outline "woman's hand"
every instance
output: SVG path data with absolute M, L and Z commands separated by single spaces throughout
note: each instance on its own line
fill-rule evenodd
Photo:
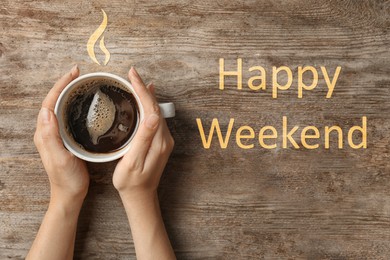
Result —
M 71 71 L 64 75 L 57 81 L 44 100 L 38 116 L 36 131 L 34 137 L 34 141 L 42 160 L 42 162 L 49 178 L 51 190 L 51 199 L 63 203 L 71 203 L 82 202 L 87 194 L 89 183 L 89 175 L 86 167 L 85 162 L 76 157 L 64 148 L 59 132 L 58 123 L 55 115 L 53 111 L 57 100 L 61 92 L 66 86 L 70 82 L 79 76 L 78 66 L 74 66 Z
M 114 172 L 113 179 L 114 186 L 118 190 L 126 211 L 131 229 L 137 257 L 137 259 L 157 259 L 166 260 L 175 259 L 175 255 L 166 232 L 161 215 L 157 194 L 157 189 L 161 176 L 170 154 L 173 148 L 174 142 L 164 119 L 160 114 L 159 107 L 154 95 L 154 86 L 146 87 L 133 67 L 129 72 L 129 78 L 135 90 L 141 101 L 145 114 L 145 118 L 140 124 L 136 134 L 132 142 L 130 149 L 126 154 L 118 163 Z
M 156 192 L 162 173 L 174 146 L 174 142 L 164 119 L 161 115 L 159 110 L 159 106 L 154 95 L 154 88 L 152 84 L 146 87 L 137 72 L 132 68 L 129 72 L 128 76 L 132 84 L 135 91 L 140 98 L 145 114 L 145 119 L 141 122 L 136 134 L 132 141 L 130 149 L 124 157 L 117 164 L 113 177 L 113 184 L 122 196 L 138 197 L 136 196 L 147 194 L 151 195 Z
M 74 244 L 76 232 L 78 216 L 81 209 L 82 203 L 88 191 L 89 179 L 88 171 L 84 162 L 77 158 L 64 148 L 59 132 L 57 120 L 53 111 L 56 102 L 61 92 L 69 82 L 78 77 L 79 73 L 77 66 L 74 66 L 71 71 L 57 81 L 44 100 L 38 116 L 37 128 L 34 137 L 34 142 L 39 152 L 41 159 L 50 181 L 51 195 L 49 206 L 36 237 L 26 258 L 29 260 L 73 259 Z

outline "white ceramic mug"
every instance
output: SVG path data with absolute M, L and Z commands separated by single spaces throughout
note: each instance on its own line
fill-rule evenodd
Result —
M 86 161 L 95 162 L 106 162 L 115 160 L 121 157 L 130 149 L 131 141 L 138 130 L 138 126 L 144 119 L 144 109 L 140 99 L 129 82 L 121 77 L 110 73 L 100 72 L 91 73 L 80 76 L 68 84 L 61 93 L 57 101 L 54 111 L 57 117 L 61 137 L 66 148 L 76 156 Z M 137 122 L 136 128 L 126 144 L 119 149 L 111 152 L 103 153 L 96 153 L 85 150 L 73 138 L 71 134 L 66 129 L 65 114 L 66 105 L 70 95 L 74 90 L 81 86 L 85 85 L 89 82 L 97 82 L 100 80 L 109 80 L 113 81 L 129 90 L 134 97 L 138 105 L 139 111 L 139 119 Z M 174 104 L 169 102 L 170 103 L 159 103 L 161 115 L 165 118 L 175 117 L 175 109 Z

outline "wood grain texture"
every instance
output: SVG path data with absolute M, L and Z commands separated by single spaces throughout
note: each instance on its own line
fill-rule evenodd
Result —
M 160 183 L 159 193 L 164 219 L 178 259 L 390 259 L 390 68 L 390 2 L 385 0 L 254 1 L 203 0 L 199 1 L 117 1 L 36 1 L 4 0 L 0 9 L 0 259 L 24 259 L 39 227 L 49 199 L 48 181 L 32 139 L 40 103 L 55 81 L 75 63 L 79 63 L 82 72 L 105 71 L 125 76 L 130 66 L 135 65 L 146 82 L 155 82 L 159 99 L 176 102 L 177 117 L 168 123 L 177 144 Z M 237 125 L 249 124 L 257 130 L 266 125 L 280 126 L 283 114 L 294 124 L 319 126 L 338 125 L 347 128 L 358 123 L 362 116 L 368 117 L 368 148 L 364 150 L 338 149 L 333 145 L 330 150 L 283 149 L 267 150 L 257 147 L 251 150 L 238 149 L 232 138 L 229 148 L 222 150 L 215 144 L 208 150 L 203 149 L 195 119 L 200 117 L 208 127 L 212 118 L 219 118 L 222 128 L 226 127 L 230 118 L 235 117 Z M 90 166 L 92 178 L 89 194 L 81 213 L 75 250 L 75 259 L 136 259 L 124 210 L 111 182 L 114 163 Z M 299 101 L 293 88 L 273 101 L 269 92 L 237 91 L 234 81 L 228 79 L 225 91 L 218 90 L 218 58 L 225 58 L 227 68 L 234 68 L 236 58 L 242 58 L 244 69 L 258 64 L 269 70 L 274 66 L 286 65 L 296 71 L 298 66 L 310 65 L 332 69 L 341 66 L 342 71 L 332 99 L 325 99 L 326 89 L 317 89 Z M 108 14 L 108 26 L 105 35 L 106 46 L 111 54 L 111 61 L 105 67 L 92 63 L 85 48 L 89 37 L 101 22 L 101 8 Z M 98 60 L 103 61 L 103 54 L 96 49 Z M 244 75 L 244 83 L 249 74 Z

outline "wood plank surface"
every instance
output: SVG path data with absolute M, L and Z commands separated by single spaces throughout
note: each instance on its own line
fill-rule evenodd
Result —
M 37 114 L 42 100 L 55 81 L 75 63 L 79 64 L 82 74 L 97 71 L 107 71 L 125 77 L 130 66 L 135 66 L 146 81 L 155 83 L 159 100 L 175 102 L 178 116 L 168 121 L 176 144 L 160 184 L 159 194 L 164 220 L 178 259 L 390 259 L 390 63 L 390 0 L 315 0 L 299 1 L 262 0 L 238 1 L 219 0 L 119 1 L 40 1 L 2 0 L 0 9 L 0 259 L 24 259 L 35 236 L 48 205 L 49 195 L 48 181 L 33 141 Z M 225 134 L 230 118 L 235 118 L 235 130 L 242 125 L 251 125 L 257 133 L 262 126 L 271 125 L 281 131 L 282 116 L 287 116 L 291 125 L 316 125 L 322 133 L 325 126 L 340 125 L 344 130 L 361 123 L 361 116 L 368 116 L 368 149 L 351 149 L 344 140 L 345 149 L 338 149 L 334 142 L 328 150 L 323 147 L 313 150 L 292 148 L 267 150 L 258 145 L 246 151 L 236 146 L 234 134 L 226 150 L 213 142 L 209 150 L 203 148 L 196 121 L 200 117 L 205 128 L 210 128 L 212 118 L 217 118 Z M 115 163 L 89 165 L 92 178 L 88 196 L 81 212 L 75 250 L 75 259 L 135 259 L 135 253 L 125 213 L 111 180 Z M 325 81 L 320 77 L 319 86 L 301 99 L 297 99 L 297 67 L 310 65 L 316 67 L 324 66 L 332 72 L 340 65 L 342 70 L 331 100 L 326 98 Z M 269 74 L 266 91 L 252 91 L 244 84 L 243 90 L 237 90 L 235 79 L 227 78 L 225 90 L 219 89 L 219 58 L 224 58 L 226 69 L 235 70 L 237 58 L 243 58 L 244 82 L 251 76 L 247 69 L 252 66 L 263 66 Z M 108 25 L 104 35 L 111 58 L 107 66 L 96 65 L 87 54 L 86 42 L 102 20 L 101 8 L 108 14 Z M 294 71 L 293 86 L 275 99 L 271 98 L 271 67 L 285 65 Z M 97 60 L 104 61 L 103 53 L 95 48 Z M 319 143 L 325 143 L 322 135 Z

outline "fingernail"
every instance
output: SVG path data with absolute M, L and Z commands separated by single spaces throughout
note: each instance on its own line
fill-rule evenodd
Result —
M 133 75 L 134 73 L 134 75 L 139 77 L 139 75 L 135 68 L 133 67 L 131 68 Z
M 146 88 L 150 90 L 153 85 L 152 81 L 150 84 L 149 82 L 146 86 Z
M 159 116 L 156 114 L 152 114 L 146 119 L 145 124 L 146 126 L 151 129 L 155 129 L 158 125 L 159 121 Z
M 153 83 L 150 83 L 149 88 L 150 91 L 154 94 L 155 87 Z
M 39 117 L 40 119 L 43 124 L 48 124 L 50 120 L 50 113 L 49 109 L 48 109 L 44 107 L 40 109 Z
M 78 72 L 78 65 L 76 64 L 72 67 L 71 72 L 71 74 L 74 75 Z

